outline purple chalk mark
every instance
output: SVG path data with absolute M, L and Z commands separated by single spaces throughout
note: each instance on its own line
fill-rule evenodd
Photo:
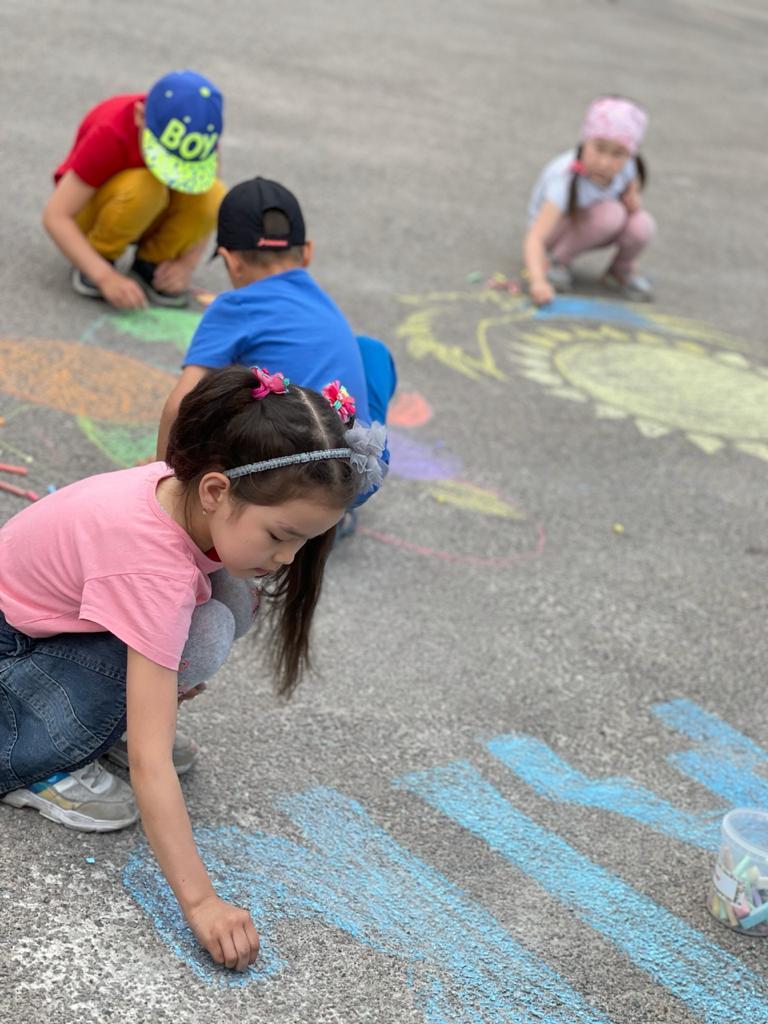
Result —
M 390 469 L 393 474 L 406 479 L 417 480 L 442 480 L 459 478 L 463 472 L 463 464 L 458 457 L 444 451 L 437 452 L 438 443 L 429 443 L 414 440 L 399 432 L 389 429 L 388 440 L 390 452 Z

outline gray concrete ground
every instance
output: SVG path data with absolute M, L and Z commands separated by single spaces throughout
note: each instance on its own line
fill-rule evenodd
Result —
M 0 808 L 3 881 L 0 908 L 0 1021 L 93 1022 L 547 1021 L 682 1022 L 768 1019 L 763 946 L 722 928 L 703 907 L 713 850 L 673 835 L 671 807 L 715 821 L 741 781 L 760 797 L 761 757 L 743 757 L 733 777 L 713 771 L 708 789 L 667 759 L 692 745 L 652 713 L 656 705 L 685 697 L 761 744 L 765 734 L 765 462 L 768 428 L 762 390 L 768 359 L 764 298 L 766 12 L 759 0 L 505 0 L 308 4 L 50 2 L 41 6 L 7 0 L 0 7 L 4 57 L 2 336 L 25 344 L 3 345 L 0 451 L 7 462 L 30 456 L 30 485 L 40 490 L 115 466 L 115 420 L 80 425 L 49 383 L 66 355 L 50 341 L 79 342 L 173 373 L 185 324 L 134 330 L 69 291 L 65 265 L 38 224 L 52 169 L 67 149 L 79 114 L 108 93 L 141 89 L 169 67 L 193 66 L 213 77 L 227 96 L 223 168 L 229 183 L 257 173 L 283 180 L 300 195 L 317 249 L 316 273 L 360 331 L 387 339 L 396 355 L 402 391 L 423 395 L 434 412 L 428 423 L 399 427 L 399 457 L 387 487 L 360 517 L 364 530 L 334 555 L 317 624 L 317 670 L 287 707 L 273 698 L 258 646 L 244 641 L 205 696 L 183 711 L 184 725 L 202 744 L 202 760 L 184 783 L 191 814 L 223 885 L 250 902 L 265 937 L 261 970 L 233 985 L 193 951 L 154 881 L 139 829 L 98 837 L 61 830 L 33 814 Z M 584 274 L 576 304 L 551 321 L 534 321 L 523 301 L 466 282 L 471 271 L 517 275 L 527 193 L 542 163 L 574 141 L 584 105 L 601 90 L 636 96 L 650 111 L 648 204 L 660 230 L 645 262 L 659 293 L 647 320 L 622 326 Z M 630 783 L 618 782 L 613 813 L 603 797 L 566 803 L 564 784 L 552 800 L 490 756 L 484 741 L 508 732 L 530 735 L 588 778 L 625 777 L 664 800 L 644 826 L 630 820 Z M 553 859 L 543 858 L 519 821 L 506 840 L 498 816 L 485 840 L 454 803 L 441 811 L 395 780 L 463 760 L 549 835 Z M 571 863 L 561 841 L 605 870 L 615 893 L 630 884 L 650 915 L 623 932 L 621 909 L 598 924 L 550 869 Z M 576 859 L 569 877 L 602 907 L 598 883 Z M 137 380 L 116 360 L 103 369 L 115 389 Z M 211 264 L 198 275 L 203 288 L 223 288 L 222 269 Z M 535 967 L 532 993 L 518 979 L 529 954 Z M 425 900 L 421 905 L 405 881 L 407 863 Z M 0 494 L 4 517 L 19 509 L 19 499 Z M 313 846 L 313 814 L 330 830 Z M 367 815 L 354 826 L 346 798 Z M 379 829 L 397 846 L 381 854 Z M 491 917 L 506 938 L 493 945 Z M 530 862 L 513 862 L 524 840 Z M 300 848 L 314 856 L 299 872 Z M 742 1016 L 727 1001 L 738 990 Z

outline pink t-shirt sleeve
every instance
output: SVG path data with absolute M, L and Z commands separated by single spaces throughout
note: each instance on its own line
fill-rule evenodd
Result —
M 193 585 L 177 578 L 148 573 L 122 573 L 93 578 L 86 581 L 83 590 L 80 612 L 80 617 L 97 624 L 149 659 L 166 668 L 177 671 L 188 635 L 192 614 L 196 605 L 196 593 Z

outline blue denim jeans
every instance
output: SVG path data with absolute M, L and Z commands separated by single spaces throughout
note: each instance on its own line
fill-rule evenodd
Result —
M 28 785 L 59 771 L 70 771 L 84 766 L 105 752 L 125 731 L 127 646 L 110 633 L 62 634 L 46 638 L 31 638 L 10 626 L 0 611 L 0 794 Z
M 104 753 L 125 732 L 127 647 L 124 642 L 108 632 L 70 634 L 34 639 L 12 628 L 0 611 L 0 794 L 31 784 L 59 771 L 71 771 L 86 765 Z M 209 679 L 224 663 L 234 640 L 245 634 L 252 623 L 256 604 L 248 584 L 221 570 L 211 575 L 212 599 L 194 610 L 178 676 L 183 689 Z

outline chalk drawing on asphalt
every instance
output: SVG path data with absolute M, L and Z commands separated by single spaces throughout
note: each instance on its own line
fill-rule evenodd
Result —
M 768 370 L 743 341 L 695 321 L 649 312 L 620 304 L 581 298 L 561 298 L 537 310 L 525 298 L 491 290 L 475 292 L 433 293 L 400 298 L 411 309 L 397 331 L 414 359 L 433 359 L 471 380 L 508 383 L 514 374 L 533 381 L 553 397 L 591 406 L 598 419 L 630 419 L 643 436 L 653 439 L 680 433 L 704 452 L 712 454 L 728 447 L 762 459 L 768 459 Z
M 161 939 L 204 984 L 224 986 L 262 985 L 292 968 L 278 947 L 285 923 L 311 921 L 339 931 L 360 945 L 406 961 L 412 997 L 426 1024 L 470 1020 L 481 1024 L 607 1021 L 558 972 L 557 956 L 526 948 L 526 921 L 503 928 L 479 902 L 395 840 L 355 800 L 333 788 L 325 787 L 283 798 L 275 804 L 303 834 L 302 844 L 268 833 L 198 827 L 195 837 L 221 896 L 248 906 L 263 937 L 263 956 L 250 971 L 237 976 L 216 967 L 194 940 L 168 887 L 144 845 L 131 856 L 123 876 L 126 888 L 152 921 Z M 682 902 L 673 895 L 667 908 L 600 865 L 600 836 L 596 832 L 586 855 L 523 812 L 465 760 L 415 771 L 393 781 L 394 787 L 415 797 L 486 845 L 509 866 L 511 899 L 522 875 L 541 893 L 542 913 L 575 915 L 587 938 L 594 934 L 646 974 L 650 983 L 676 999 L 695 1018 L 711 1024 L 763 1024 L 768 1017 L 768 983 L 710 937 L 719 929 L 704 907 L 705 877 L 700 902 Z M 590 778 L 569 765 L 536 737 L 510 734 L 487 740 L 486 749 L 538 794 L 561 804 L 591 808 L 623 817 L 677 842 L 717 854 L 717 818 L 733 800 L 766 799 L 766 781 L 753 770 L 768 765 L 768 753 L 713 714 L 686 699 L 653 706 L 651 712 L 694 747 L 667 757 L 669 763 L 712 792 L 718 803 L 707 813 L 691 813 L 627 778 Z M 445 830 L 446 849 L 455 844 L 455 836 Z

